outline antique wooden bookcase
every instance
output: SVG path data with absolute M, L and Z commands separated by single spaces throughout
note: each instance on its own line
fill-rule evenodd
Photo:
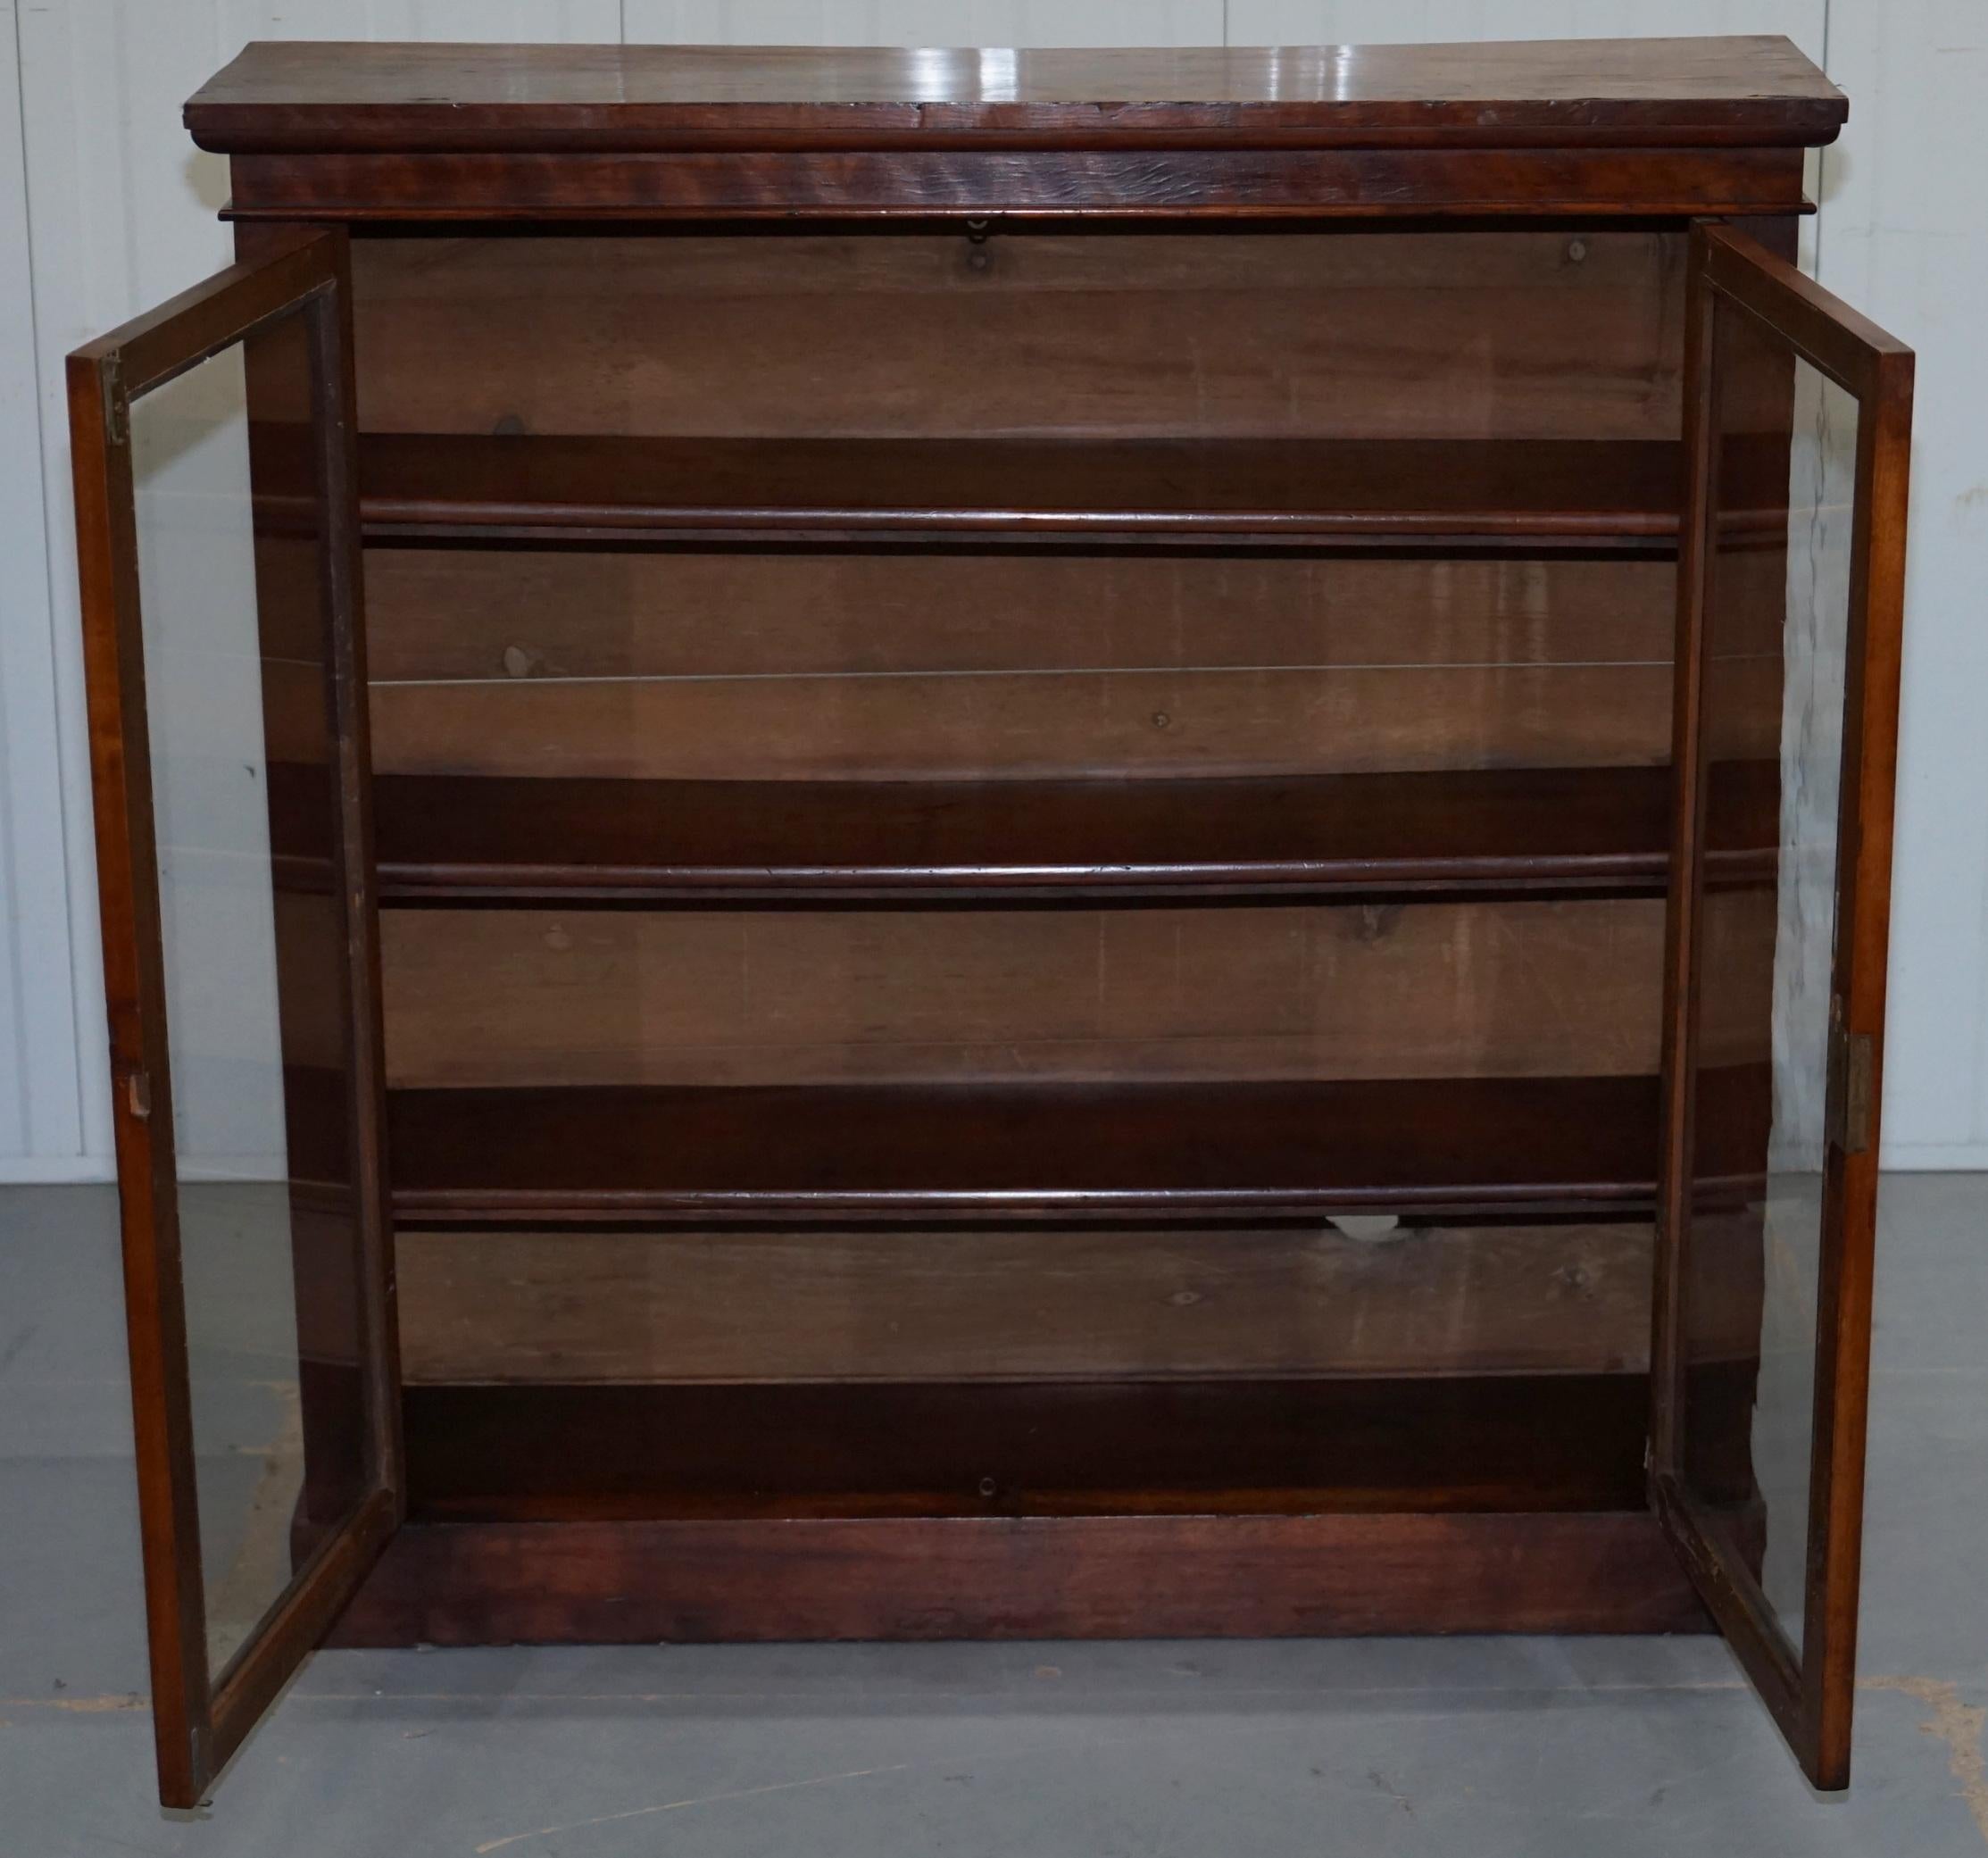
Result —
M 1141 54 L 254 45 L 188 105 L 195 139 L 231 157 L 237 266 L 72 359 L 76 481 L 159 1755 L 165 1798 L 195 1801 L 311 1645 L 739 1638 L 1723 1629 L 1818 1786 L 1845 1783 L 1853 1663 L 1911 356 L 1793 269 L 1806 152 L 1837 134 L 1845 101 L 1781 39 Z

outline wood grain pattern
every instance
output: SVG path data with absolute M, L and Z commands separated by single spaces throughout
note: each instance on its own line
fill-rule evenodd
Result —
M 395 909 L 383 920 L 389 1072 L 397 1087 L 1074 1080 L 1611 1076 L 1655 1073 L 1662 908 L 1655 899 L 1200 909 L 678 912 Z M 1747 917 L 1771 947 L 1772 906 Z
M 1674 440 L 1677 433 L 1683 239 L 1676 230 L 1367 231 L 1357 237 L 1226 230 L 1219 236 L 1006 229 L 978 240 L 953 232 L 615 235 L 370 237 L 356 247 L 362 427 L 368 433 L 719 438 L 1050 437 Z
M 331 1643 L 350 1646 L 977 1638 L 1320 1636 L 1406 1632 L 1622 1632 L 1705 1630 L 1705 1614 L 1651 1515 L 1639 1509 L 1585 1513 L 1343 1514 L 1301 1517 L 1005 1518 L 868 1521 L 505 1522 L 406 1527 L 335 1632 Z
M 396 1234 L 403 1365 L 408 1383 L 992 1379 L 1643 1372 L 1648 1365 L 1651 1246 L 1648 1221 L 1404 1227 L 1380 1241 L 1349 1239 L 1331 1227 L 1209 1229 L 672 1231 L 468 1232 L 404 1228 Z
M 232 218 L 353 225 L 473 222 L 872 220 L 1001 217 L 1140 221 L 1303 221 L 1439 217 L 1677 221 L 1699 212 L 1777 217 L 1806 212 L 1801 146 L 1726 146 L 1711 138 L 1702 146 L 1490 149 L 1078 149 L 1042 156 L 1027 151 L 599 154 L 234 154 Z
M 202 146 L 220 150 L 420 150 L 973 146 L 1213 146 L 1440 141 L 1475 146 L 1828 141 L 1845 116 L 1845 99 L 1784 37 L 1541 41 L 1537 43 L 1219 49 L 929 51 L 819 48 L 252 43 L 187 104 L 187 126 Z
M 365 555 L 370 665 L 375 682 L 874 672 L 1059 671 L 1431 665 L 1668 664 L 1676 570 L 1666 559 L 1548 557 L 1451 558 L 1188 554 L 718 552 L 374 546 Z M 1756 557 L 1735 552 L 1727 563 L 1735 571 Z
M 378 686 L 373 692 L 374 763 L 379 773 L 685 780 L 1062 779 L 1086 776 L 1306 776 L 1493 768 L 1654 766 L 1668 758 L 1668 664 L 1560 667 L 1377 667 L 1324 671 L 1265 670 L 763 678 L 594 682 L 545 679 L 478 684 Z

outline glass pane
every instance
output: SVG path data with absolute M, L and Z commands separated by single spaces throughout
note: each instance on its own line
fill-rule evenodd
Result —
M 1700 1007 L 1694 1206 L 1687 1244 L 1684 1471 L 1737 1564 L 1753 1571 L 1793 1646 L 1802 1639 L 1819 1269 L 1826 1220 L 1825 1171 L 1846 644 L 1858 408 L 1853 397 L 1798 357 L 1752 315 L 1720 299 L 1715 327 L 1716 545 L 1707 620 L 1708 859 Z
M 210 1670 L 219 1675 L 319 1543 L 351 1511 L 364 1481 L 347 1104 L 343 912 L 334 864 L 335 814 L 306 321 L 295 313 L 134 403 L 131 430 L 182 1253 Z

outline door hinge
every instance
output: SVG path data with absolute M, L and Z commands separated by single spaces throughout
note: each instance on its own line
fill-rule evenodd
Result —
M 1873 1038 L 1870 1035 L 1837 1029 L 1838 1061 L 1841 1080 L 1836 1137 L 1844 1154 L 1861 1154 L 1871 1146 L 1875 1109 L 1875 1054 Z
M 113 354 L 104 366 L 101 378 L 104 426 L 107 443 L 113 448 L 127 445 L 129 438 L 129 404 L 122 388 L 121 359 Z

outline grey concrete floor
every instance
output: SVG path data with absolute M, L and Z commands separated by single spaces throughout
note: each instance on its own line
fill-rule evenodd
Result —
M 0 1858 L 138 1853 L 275 1858 L 373 1853 L 611 1858 L 611 1854 L 1968 1854 L 1988 1851 L 1988 1176 L 1891 1179 L 1883 1212 L 1856 1779 L 1846 1797 L 1813 1795 L 1718 1639 L 1543 1639 L 335 1653 L 314 1656 L 199 1814 L 165 1814 L 154 1802 L 112 1200 L 103 1188 L 0 1190 Z

